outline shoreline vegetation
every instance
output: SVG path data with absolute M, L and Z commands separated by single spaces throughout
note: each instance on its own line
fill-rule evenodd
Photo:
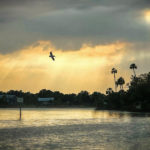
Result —
M 54 105 L 38 105 L 40 106 L 34 105 L 23 105 L 25 104 L 21 105 L 22 108 L 63 108 L 61 109 L 66 108 L 75 108 L 76 109 L 81 108 L 85 109 L 84 108 L 86 109 L 87 108 L 91 109 L 89 108 L 96 110 L 96 108 L 91 106 L 81 106 L 77 105 L 79 106 L 75 105 L 70 105 L 72 106 L 64 105 L 56 105 L 58 106 Z M 4 105 L 6 106 L 0 106 L 0 108 L 19 108 L 20 106 L 20 105 L 8 106 Z
M 16 108 L 20 106 L 17 102 L 11 103 L 6 100 L 7 96 L 10 95 L 23 98 L 24 102 L 21 105 L 21 107 L 26 108 L 95 108 L 95 110 L 113 110 L 118 111 L 139 112 L 150 112 L 150 72 L 148 73 L 142 74 L 137 76 L 134 69 L 137 69 L 137 66 L 135 64 L 131 64 L 129 68 L 133 70 L 133 76 L 132 74 L 130 83 L 127 83 L 126 86 L 127 89 L 125 91 L 123 85 L 125 84 L 125 80 L 121 77 L 116 80 L 116 76 L 117 70 L 113 67 L 111 72 L 114 76 L 115 90 L 114 92 L 112 88 L 107 89 L 105 94 L 98 92 L 93 92 L 91 95 L 89 92 L 85 91 L 81 91 L 81 92 L 77 94 L 71 93 L 73 94 L 64 94 L 58 91 L 53 91 L 45 89 L 40 90 L 38 93 L 32 94 L 34 93 L 13 90 L 7 91 L 9 92 L 4 92 L 0 91 L 0 108 Z M 50 98 L 50 97 L 55 99 L 52 101 L 47 102 L 49 103 L 43 103 L 38 101 L 38 98 Z M 121 88 L 117 91 L 118 86 L 119 87 Z

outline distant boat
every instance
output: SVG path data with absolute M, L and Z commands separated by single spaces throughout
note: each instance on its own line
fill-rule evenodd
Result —
M 49 57 L 51 57 L 53 61 L 55 61 L 55 57 L 51 51 Z

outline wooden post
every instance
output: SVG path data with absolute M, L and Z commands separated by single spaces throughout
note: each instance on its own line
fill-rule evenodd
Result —
M 19 105 L 20 107 L 20 121 L 21 119 L 21 104 Z
M 19 117 L 20 121 L 22 117 L 22 111 L 21 113 L 22 109 L 21 111 L 21 105 L 23 102 L 23 98 L 19 97 L 18 96 L 17 101 L 19 105 L 20 115 L 20 119 Z

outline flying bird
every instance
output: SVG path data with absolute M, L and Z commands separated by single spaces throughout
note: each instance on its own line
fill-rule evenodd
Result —
M 51 51 L 49 57 L 51 57 L 53 61 L 55 61 L 55 57 Z

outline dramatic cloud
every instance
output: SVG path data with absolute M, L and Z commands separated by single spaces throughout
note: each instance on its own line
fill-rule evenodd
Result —
M 118 77 L 121 76 L 125 77 L 127 83 L 132 72 L 129 69 L 130 63 L 136 63 L 138 67 L 137 74 L 148 72 L 150 68 L 148 64 L 150 64 L 150 0 L 0 0 L 0 62 L 1 72 L 0 85 L 1 90 L 16 89 L 30 90 L 36 92 L 42 88 L 49 88 L 53 90 L 59 90 L 63 92 L 79 92 L 80 90 L 99 91 L 104 91 L 109 87 L 113 87 L 113 81 L 110 73 L 111 67 L 116 67 L 118 70 Z M 50 50 L 53 50 L 57 56 L 57 61 L 53 62 L 48 59 L 48 55 Z
M 150 2 L 147 0 L 112 0 L 91 0 L 75 0 L 77 1 L 71 0 L 42 0 L 2 0 L 0 3 L 0 52 L 5 53 L 13 51 L 21 48 L 40 40 L 50 40 L 58 48 L 65 49 L 79 49 L 84 44 L 89 44 L 89 43 L 94 45 L 111 43 L 117 41 L 126 41 L 136 43 L 141 42 L 149 42 L 150 37 L 150 33 L 149 26 L 144 18 L 148 18 L 148 14 L 146 17 L 143 13 L 144 10 L 148 10 L 150 6 Z
M 119 65 L 124 57 L 122 56 L 126 54 L 125 49 L 131 44 L 125 43 L 116 43 L 105 45 L 98 45 L 94 47 L 85 45 L 79 50 L 75 51 L 67 51 L 57 50 L 48 42 L 41 41 L 22 50 L 5 55 L 0 55 L 0 65 L 1 71 L 0 86 L 1 90 L 5 90 L 6 91 L 10 89 L 21 89 L 25 91 L 29 91 L 36 92 L 43 88 L 45 88 L 53 90 L 57 90 L 61 91 L 65 93 L 80 92 L 82 90 L 87 90 L 91 92 L 96 91 L 105 91 L 107 87 L 112 86 L 113 88 L 113 77 L 110 73 L 111 68 L 115 65 Z M 56 60 L 54 63 L 48 56 L 50 47 L 54 49 L 54 53 L 56 56 Z M 129 79 L 130 74 L 124 76 Z

